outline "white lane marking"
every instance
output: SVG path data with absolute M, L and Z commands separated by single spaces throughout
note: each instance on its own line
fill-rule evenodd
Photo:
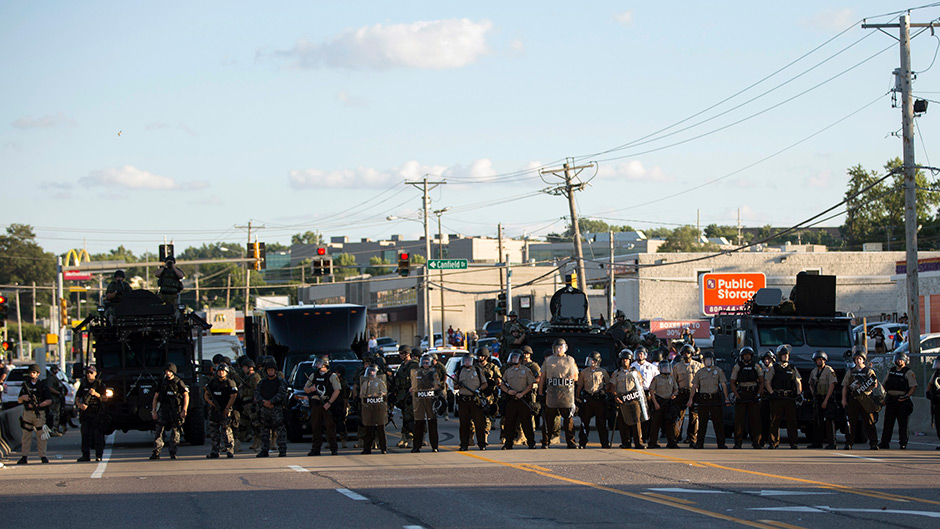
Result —
M 367 499 L 366 497 L 359 494 L 348 489 L 343 488 L 339 489 L 336 489 L 336 491 L 353 500 L 360 501 L 366 501 Z
M 292 469 L 297 472 L 307 472 L 307 471 L 304 467 L 295 465 L 291 465 L 286 468 L 288 468 Z
M 424 529 L 424 527 L 419 525 L 407 525 L 403 526 L 403 529 Z
M 102 455 L 102 461 L 98 463 L 96 469 L 91 475 L 91 479 L 100 479 L 105 471 L 112 452 L 112 445 L 114 440 L 115 434 L 113 433 L 105 438 L 106 447 Z
M 658 492 L 677 493 L 689 493 L 712 494 L 724 494 L 729 493 L 728 491 L 697 489 L 675 488 L 650 488 L 646 490 Z
M 846 457 L 855 458 L 872 461 L 879 462 L 884 462 L 882 459 L 872 458 L 850 454 L 849 454 L 834 452 L 835 455 Z
M 890 509 L 839 508 L 835 508 L 827 506 L 793 506 L 789 507 L 777 507 L 751 508 L 747 510 L 766 511 L 799 512 L 810 513 L 842 512 L 865 513 L 898 514 L 902 514 L 932 518 L 940 518 L 940 512 Z
M 821 492 L 799 491 L 773 490 L 761 490 L 757 491 L 741 491 L 744 493 L 749 494 L 753 494 L 761 496 L 792 496 L 815 495 L 825 495 L 834 494 L 831 492 Z

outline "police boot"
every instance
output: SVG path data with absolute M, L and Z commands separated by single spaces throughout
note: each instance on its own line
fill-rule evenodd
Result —
M 27 456 L 23 456 L 18 460 L 17 465 L 24 465 L 28 464 L 28 460 Z
M 153 451 L 153 452 L 149 458 L 151 460 L 159 460 L 160 458 L 159 452 L 155 451 Z
M 269 457 L 269 451 L 267 450 L 262 450 L 261 452 L 260 450 L 256 456 L 258 458 L 262 458 Z

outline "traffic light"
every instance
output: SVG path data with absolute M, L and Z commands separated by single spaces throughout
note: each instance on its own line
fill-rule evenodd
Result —
M 248 257 L 255 260 L 252 266 L 254 270 L 261 270 L 266 269 L 266 258 L 265 243 L 256 241 L 253 243 L 248 243 L 247 252 Z
M 15 344 L 13 341 L 9 340 L 5 340 L 5 341 L 0 342 L 0 349 L 2 349 L 2 352 L 6 352 L 11 351 L 15 348 Z
M 67 326 L 69 321 L 68 314 L 68 304 L 67 299 L 63 298 L 60 301 L 60 325 Z
M 0 295 L 0 327 L 5 326 L 6 316 L 7 318 L 7 299 L 4 295 Z
M 174 245 L 172 244 L 161 244 L 158 248 L 159 261 L 164 262 L 167 257 L 173 258 L 175 262 Z
M 408 276 L 410 272 L 410 254 L 407 252 L 399 252 L 398 268 L 398 272 L 400 276 Z
M 498 293 L 497 298 L 495 309 L 495 313 L 501 315 L 506 313 L 507 305 L 507 298 L 505 293 Z
M 577 271 L 573 271 L 565 276 L 565 283 L 569 286 L 573 288 L 577 288 L 578 284 L 578 280 Z
M 327 276 L 332 275 L 332 258 L 329 257 L 325 258 L 317 258 L 312 261 L 312 272 L 314 276 Z

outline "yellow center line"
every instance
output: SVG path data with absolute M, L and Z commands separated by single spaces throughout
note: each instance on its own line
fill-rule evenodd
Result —
M 772 520 L 758 520 L 761 522 L 769 524 L 773 526 L 778 527 L 784 529 L 806 529 L 802 527 L 790 524 L 783 522 Z
M 925 499 L 861 489 L 835 484 L 799 478 L 730 467 L 714 463 L 691 460 L 659 454 L 644 450 L 630 450 L 634 452 L 666 459 L 685 464 L 698 464 L 713 468 L 748 474 L 797 482 L 813 485 L 821 488 L 881 499 L 900 502 L 918 502 L 936 505 L 940 505 L 940 501 L 929 500 Z
M 644 492 L 641 494 L 648 496 L 654 497 L 670 501 L 684 504 L 689 505 L 695 504 L 695 502 L 679 498 L 675 498 L 668 496 L 656 493 L 650 492 Z
M 530 468 L 521 464 L 516 464 L 499 461 L 468 452 L 459 452 L 460 454 L 487 462 L 505 466 L 532 473 L 545 477 L 569 483 L 583 486 L 632 498 L 692 512 L 706 516 L 762 529 L 781 529 L 777 526 L 743 519 L 702 509 L 681 503 L 672 498 L 646 495 L 639 493 L 634 493 L 614 488 L 557 475 Z

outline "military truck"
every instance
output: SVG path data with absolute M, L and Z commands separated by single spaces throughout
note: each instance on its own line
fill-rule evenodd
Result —
M 715 362 L 729 378 L 741 347 L 748 346 L 754 348 L 756 362 L 768 350 L 775 351 L 779 345 L 789 344 L 792 348 L 788 361 L 800 371 L 804 393 L 808 400 L 810 393 L 808 380 L 811 372 L 816 366 L 812 357 L 815 351 L 821 350 L 827 353 L 828 363 L 836 372 L 838 382 L 845 373 L 844 353 L 854 346 L 852 319 L 834 310 L 835 281 L 832 277 L 831 292 L 815 291 L 818 297 L 832 299 L 828 308 L 810 307 L 807 303 L 784 299 L 781 289 L 767 288 L 759 290 L 752 299 L 740 311 L 724 311 L 713 317 Z M 812 428 L 812 404 L 807 400 L 797 411 L 800 429 L 809 435 Z M 728 408 L 725 418 L 726 424 L 732 424 L 733 420 Z
M 168 362 L 173 362 L 178 368 L 177 376 L 190 388 L 190 400 L 183 432 L 185 440 L 194 445 L 201 445 L 205 443 L 204 406 L 201 387 L 197 377 L 201 364 L 201 335 L 212 326 L 194 313 L 185 311 L 182 305 L 164 304 L 156 294 L 145 290 L 132 290 L 123 296 L 121 302 L 106 309 L 101 307 L 72 330 L 77 334 L 87 329 L 98 377 L 108 388 L 103 402 L 105 411 L 110 418 L 106 431 L 153 430 L 152 408 L 153 394 Z
M 532 360 L 541 364 L 546 356 L 551 354 L 554 341 L 558 338 L 564 338 L 568 346 L 567 354 L 575 359 L 579 367 L 583 366 L 586 357 L 593 351 L 601 352 L 602 359 L 601 366 L 610 371 L 616 370 L 619 350 L 615 340 L 608 334 L 602 333 L 591 325 L 587 318 L 588 299 L 584 292 L 570 286 L 565 286 L 554 293 L 549 304 L 551 315 L 548 329 L 543 332 L 527 332 L 525 341 L 533 350 Z M 500 350 L 500 357 L 505 365 L 509 352 Z

